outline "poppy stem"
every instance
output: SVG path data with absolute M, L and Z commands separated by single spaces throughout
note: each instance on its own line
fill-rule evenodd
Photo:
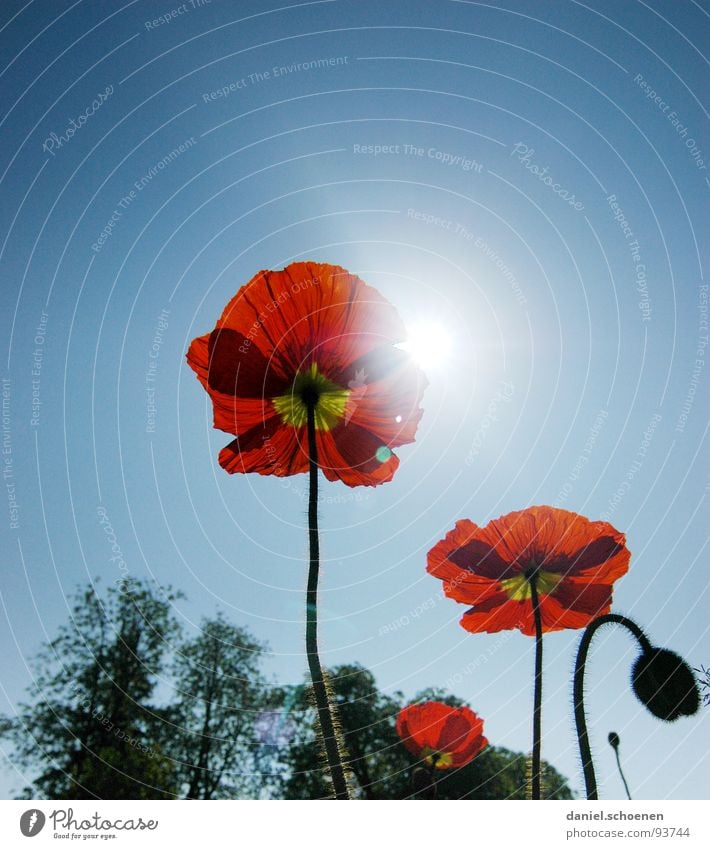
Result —
M 431 766 L 427 767 L 418 766 L 414 769 L 411 776 L 411 781 L 412 795 L 406 798 L 412 798 L 424 800 L 436 799 L 437 795 L 437 779 L 435 775 L 435 768 Z
M 314 403 L 307 403 L 308 417 L 307 423 L 309 452 L 309 501 L 308 516 L 309 538 L 309 567 L 306 600 L 306 651 L 317 711 L 326 757 L 332 780 L 335 799 L 346 800 L 350 798 L 339 748 L 334 717 L 334 709 L 329 698 L 328 687 L 324 677 L 319 657 L 317 633 L 318 628 L 317 609 L 317 597 L 320 560 L 318 522 L 318 459 L 317 452 Z
M 621 615 L 611 613 L 599 617 L 592 621 L 585 630 L 581 640 L 577 655 L 574 674 L 573 695 L 575 722 L 587 796 L 587 800 L 598 800 L 598 793 L 588 734 L 584 705 L 584 677 L 588 653 L 591 641 L 598 628 L 607 623 L 614 623 L 622 625 L 635 637 L 643 652 L 649 652 L 653 649 L 648 639 L 638 625 L 628 618 Z
M 435 754 L 432 757 L 432 761 L 429 774 L 430 780 L 430 794 L 429 798 L 433 799 L 437 799 L 437 779 L 438 779 L 436 766 L 439 756 Z
M 542 672 L 543 652 L 541 615 L 537 587 L 537 576 L 533 575 L 530 579 L 531 598 L 535 625 L 535 662 L 534 685 L 533 736 L 532 763 L 532 776 L 531 799 L 536 800 L 541 799 L 541 725 L 542 703 Z
M 616 742 L 611 744 L 615 752 L 615 754 L 618 770 L 623 783 L 628 800 L 632 800 L 628 785 L 622 767 L 620 759 L 618 735 L 617 736 Z

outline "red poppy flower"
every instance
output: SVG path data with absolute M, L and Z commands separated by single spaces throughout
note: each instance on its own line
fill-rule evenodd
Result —
M 625 545 L 625 536 L 606 522 L 589 520 L 573 512 L 543 505 L 512 513 L 490 522 L 483 529 L 467 519 L 458 521 L 454 529 L 428 553 L 427 571 L 444 582 L 444 593 L 455 601 L 473 605 L 461 618 L 461 626 L 472 632 L 495 632 L 518 627 L 526 635 L 534 635 L 535 629 L 531 593 L 531 578 L 535 577 L 543 631 L 585 627 L 596 617 L 610 612 L 613 582 L 627 572 L 630 554 Z
M 214 402 L 214 426 L 237 437 L 219 453 L 219 463 L 229 472 L 254 472 L 286 476 L 308 471 L 307 403 L 314 403 L 318 463 L 327 478 L 351 485 L 377 485 L 391 479 L 400 462 L 391 449 L 413 441 L 422 410 L 418 407 L 426 380 L 405 352 L 394 346 L 405 339 L 405 329 L 393 306 L 374 289 L 339 266 L 300 261 L 280 271 L 262 271 L 238 291 L 226 307 L 213 332 L 193 340 L 186 358 Z
M 406 747 L 414 756 L 439 769 L 462 766 L 468 763 L 488 745 L 488 741 L 483 735 L 483 720 L 467 707 L 455 708 L 437 701 L 431 701 L 420 704 L 415 704 L 404 708 L 399 712 L 396 722 L 396 730 Z

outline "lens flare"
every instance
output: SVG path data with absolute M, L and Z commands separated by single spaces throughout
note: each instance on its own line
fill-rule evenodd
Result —
M 452 340 L 450 332 L 438 321 L 423 321 L 416 322 L 409 326 L 407 340 L 398 346 L 408 352 L 417 365 L 426 370 L 435 369 L 444 365 L 450 356 L 452 349 Z

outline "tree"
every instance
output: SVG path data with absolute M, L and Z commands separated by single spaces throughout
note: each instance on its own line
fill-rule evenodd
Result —
M 102 600 L 95 585 L 76 595 L 69 624 L 61 627 L 58 636 L 37 656 L 35 680 L 30 689 L 33 704 L 21 704 L 16 718 L 3 720 L 0 731 L 14 742 L 15 758 L 23 769 L 38 771 L 31 787 L 25 788 L 25 797 L 130 799 L 174 797 L 176 790 L 173 767 L 162 746 L 165 730 L 163 713 L 151 703 L 156 682 L 163 669 L 165 655 L 178 631 L 170 607 L 177 594 L 160 591 L 147 583 L 129 578 L 110 588 Z
M 170 711 L 176 730 L 173 751 L 182 794 L 191 799 L 215 799 L 257 797 L 262 793 L 263 746 L 259 736 L 260 724 L 268 713 L 269 692 L 259 668 L 264 646 L 257 642 L 243 629 L 230 625 L 220 613 L 216 618 L 203 621 L 200 634 L 182 645 L 176 655 L 174 669 L 177 700 Z
M 402 694 L 385 695 L 377 690 L 373 675 L 359 664 L 339 666 L 332 671 L 331 683 L 337 701 L 354 796 L 367 799 L 404 799 L 412 796 L 411 773 L 415 765 L 395 731 L 395 719 L 404 702 Z M 525 799 L 527 786 L 527 756 L 499 747 L 490 746 L 469 764 L 457 770 L 442 771 L 437 781 L 437 796 L 441 799 Z M 329 788 L 322 765 L 314 728 L 313 712 L 305 688 L 301 688 L 294 700 L 294 736 L 285 758 L 290 774 L 284 785 L 284 798 L 299 799 L 326 798 L 329 794 Z M 546 763 L 543 775 L 546 798 L 573 799 L 565 779 Z M 460 706 L 461 701 L 438 690 L 427 690 L 414 700 L 433 699 Z

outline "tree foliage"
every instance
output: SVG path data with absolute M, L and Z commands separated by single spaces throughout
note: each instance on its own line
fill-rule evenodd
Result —
M 257 642 L 244 630 L 229 624 L 221 614 L 210 620 L 204 620 L 198 635 L 182 644 L 174 662 L 176 700 L 171 708 L 171 717 L 175 725 L 174 743 L 171 749 L 175 757 L 182 793 L 186 798 L 199 799 L 244 798 L 261 794 L 257 776 L 262 766 L 260 756 L 259 724 L 268 708 L 268 688 L 259 667 L 264 646 Z
M 93 584 L 75 599 L 69 624 L 62 626 L 57 637 L 38 655 L 31 692 L 32 703 L 21 705 L 16 717 L 5 722 L 5 732 L 14 742 L 16 759 L 22 768 L 38 772 L 31 786 L 25 789 L 26 796 L 56 799 L 71 798 L 171 798 L 176 789 L 172 763 L 162 750 L 163 714 L 151 701 L 156 682 L 162 671 L 164 652 L 176 632 L 171 610 L 172 592 L 159 596 L 153 588 L 140 581 L 128 579 L 109 589 L 103 600 Z

